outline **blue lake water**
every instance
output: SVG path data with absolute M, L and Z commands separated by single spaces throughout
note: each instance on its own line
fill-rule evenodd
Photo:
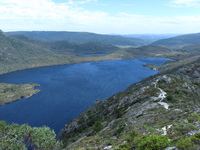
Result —
M 94 104 L 97 99 L 105 99 L 112 95 L 124 90 L 130 85 L 158 72 L 142 66 L 148 62 L 157 65 L 161 65 L 168 59 L 160 58 L 137 58 L 139 59 L 127 60 L 117 60 L 97 62 L 91 62 L 78 64 L 58 66 L 45 67 L 23 70 L 10 73 L 0 76 L 0 82 L 20 84 L 32 82 L 40 84 L 41 92 L 38 93 L 29 98 L 24 98 L 20 100 L 0 107 L 0 120 L 4 120 L 9 123 L 15 123 L 22 124 L 27 123 L 31 126 L 47 126 L 55 130 L 56 134 L 63 128 L 65 124 L 77 116 L 93 104 Z

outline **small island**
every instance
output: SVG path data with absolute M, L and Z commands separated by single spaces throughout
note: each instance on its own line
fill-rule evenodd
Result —
M 20 99 L 24 97 L 27 98 L 28 98 L 33 95 L 39 92 L 40 91 L 39 89 L 35 89 L 33 88 L 37 87 L 41 85 L 33 83 L 21 84 L 20 85 L 14 84 L 0 83 L 0 105 L 4 105 Z

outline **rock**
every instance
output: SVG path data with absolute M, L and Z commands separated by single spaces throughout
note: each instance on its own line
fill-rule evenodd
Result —
M 114 136 L 109 139 L 118 139 L 116 138 L 118 137 Z
M 172 81 L 172 79 L 166 75 L 163 75 L 160 79 L 164 80 L 166 83 L 171 83 Z
M 107 146 L 103 149 L 106 150 L 111 149 L 113 147 L 111 146 Z

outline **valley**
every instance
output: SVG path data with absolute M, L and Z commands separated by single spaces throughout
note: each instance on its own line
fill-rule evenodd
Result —
M 92 65 L 88 62 L 110 61 L 107 60 L 120 61 L 128 61 L 137 58 L 148 58 L 169 58 L 174 61 L 168 61 L 160 67 L 147 62 L 142 64 L 156 71 L 159 70 L 159 72 L 141 80 L 129 85 L 123 90 L 113 94 L 113 96 L 105 97 L 101 99 L 96 99 L 96 103 L 90 103 L 89 110 L 85 107 L 84 111 L 67 121 L 69 121 L 58 134 L 57 139 L 63 143 L 60 149 L 79 150 L 111 149 L 114 150 L 126 150 L 137 149 L 141 150 L 148 147 L 154 140 L 158 141 L 161 140 L 161 145 L 151 150 L 164 149 L 169 149 L 187 150 L 191 149 L 198 150 L 200 146 L 200 140 L 199 136 L 200 126 L 199 121 L 200 109 L 199 93 L 200 91 L 200 46 L 199 33 L 182 35 L 160 39 L 151 42 L 143 39 L 134 39 L 118 36 L 97 35 L 92 33 L 50 32 L 43 32 L 37 31 L 33 32 L 18 32 L 0 33 L 0 75 L 19 70 L 25 70 L 29 68 L 35 68 L 47 66 L 67 65 L 71 67 L 69 64 L 77 64 Z M 28 83 L 30 84 L 15 84 L 1 83 L 0 94 L 2 101 L 5 101 L 5 97 L 16 97 L 14 100 L 24 97 L 28 97 L 35 93 L 38 97 L 41 92 L 37 89 L 33 90 L 38 84 Z M 94 54 L 103 53 L 106 55 L 91 55 L 80 57 L 77 55 Z M 15 96 L 9 96 L 19 92 L 19 97 Z M 53 123 L 56 117 L 52 115 L 54 119 L 50 119 Z M 31 89 L 31 91 L 26 91 L 23 89 Z M 80 71 L 84 72 L 81 66 Z M 7 96 L 3 95 L 8 91 Z M 79 71 L 74 73 L 78 75 Z M 10 102 L 13 100 L 9 100 L 5 102 Z M 183 143 L 189 143 L 185 146 Z M 113 75 L 112 79 L 116 79 Z

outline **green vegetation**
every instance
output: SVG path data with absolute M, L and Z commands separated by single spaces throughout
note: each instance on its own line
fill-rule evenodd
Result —
M 99 121 L 95 122 L 95 124 L 93 126 L 93 130 L 96 132 L 98 132 L 103 129 L 103 126 L 101 122 Z
M 121 92 L 99 103 L 97 103 L 84 113 L 65 126 L 65 127 L 60 133 L 58 137 L 65 143 L 67 149 L 75 149 L 80 148 L 84 150 L 89 149 L 103 149 L 107 146 L 110 146 L 114 149 L 126 150 L 137 149 L 164 149 L 167 147 L 177 147 L 181 145 L 181 140 L 190 138 L 192 133 L 197 133 L 199 130 L 200 111 L 199 92 L 200 91 L 199 80 L 200 73 L 196 73 L 199 67 L 199 59 L 196 59 L 183 66 L 175 65 L 176 69 L 170 69 L 166 75 L 166 70 L 152 77 L 146 79 L 129 87 L 123 92 Z M 95 118 L 98 118 L 99 124 L 104 125 L 98 130 L 94 131 Z M 163 99 L 159 98 L 161 90 L 167 93 Z M 167 108 L 159 103 L 161 100 L 169 106 Z M 196 146 L 196 144 L 191 141 L 189 145 L 191 147 Z M 89 143 L 85 146 L 85 142 Z
M 170 143 L 171 143 L 166 136 L 162 135 L 143 135 L 145 136 L 137 137 L 133 140 L 135 141 L 133 141 L 136 146 L 136 149 L 139 150 L 163 150 L 163 149 L 168 147 L 169 145 L 170 147 Z
M 139 150 L 164 150 L 162 149 L 166 148 L 171 145 L 171 143 L 167 137 L 168 136 L 161 135 L 157 135 L 153 134 L 149 135 L 140 135 L 136 130 L 132 130 L 129 134 L 129 135 L 125 137 L 126 143 L 119 146 L 120 147 L 116 150 L 130 150 L 134 149 Z
M 182 35 L 166 39 L 162 39 L 152 43 L 152 45 L 163 45 L 168 47 L 177 48 L 181 48 L 188 45 L 200 44 L 200 34 L 198 33 L 194 33 L 196 34 L 192 34 Z
M 58 138 L 64 143 L 63 148 L 73 150 L 100 149 L 104 149 L 108 147 L 113 149 L 128 150 L 134 149 L 139 150 L 159 150 L 164 149 L 169 146 L 177 148 L 181 150 L 192 149 L 197 150 L 200 146 L 199 134 L 200 112 L 200 104 L 199 100 L 200 94 L 200 74 L 199 69 L 200 67 L 199 34 L 181 36 L 163 41 L 158 41 L 156 45 L 151 45 L 135 48 L 131 47 L 120 37 L 112 36 L 105 38 L 101 35 L 82 33 L 77 34 L 64 32 L 23 32 L 28 36 L 37 37 L 46 41 L 18 35 L 10 37 L 2 32 L 0 35 L 0 74 L 18 70 L 36 67 L 54 65 L 78 63 L 92 61 L 96 61 L 120 59 L 130 59 L 138 57 L 165 57 L 175 59 L 175 62 L 169 62 L 162 66 L 155 66 L 148 64 L 151 68 L 160 69 L 159 73 L 131 86 L 124 91 L 117 94 L 103 101 L 97 103 L 89 109 L 66 125 L 64 129 L 59 133 Z M 0 134 L 2 141 L 1 145 L 5 149 L 9 149 L 9 146 L 15 146 L 15 150 L 20 147 L 26 149 L 28 145 L 34 149 L 59 149 L 62 144 L 55 140 L 55 135 L 47 127 L 37 128 L 32 128 L 27 125 L 8 125 L 4 122 L 0 122 Z M 1 84 L 0 92 L 1 96 L 5 94 L 4 100 L 8 97 L 25 97 L 34 94 L 29 91 L 22 93 L 27 86 L 19 85 Z M 82 42 L 87 42 L 91 37 L 94 38 L 100 37 L 97 41 L 88 43 L 76 43 L 71 41 L 56 41 L 59 40 L 67 40 L 66 36 L 72 39 L 79 37 Z M 106 53 L 109 55 L 103 56 L 98 56 L 79 57 L 75 56 L 89 53 Z M 122 47 L 117 47 L 108 44 L 125 45 Z M 62 34 L 64 39 L 60 39 Z M 167 94 L 162 95 L 162 91 Z M 23 33 L 18 31 L 16 34 Z M 133 41 L 129 39 L 128 43 Z
M 31 127 L 25 124 L 23 125 L 14 124 L 10 125 L 3 121 L 0 121 L 0 149 L 4 150 L 18 150 L 16 149 L 24 150 L 28 149 L 37 150 L 42 149 L 42 150 L 46 149 L 51 150 L 60 150 L 61 146 L 62 148 L 62 143 L 59 141 L 58 141 L 55 139 L 56 135 L 54 132 L 47 127 Z
M 93 42 L 97 42 L 115 45 L 121 45 L 138 46 L 145 45 L 147 42 L 144 40 L 136 38 L 127 38 L 122 36 L 114 35 L 107 35 L 97 34 L 85 32 L 67 32 L 59 31 L 61 32 L 51 31 L 37 31 L 31 32 L 23 31 L 25 32 L 20 31 L 18 32 L 7 32 L 7 34 L 16 35 L 14 34 L 23 35 L 30 37 L 42 40 L 51 41 L 61 41 L 65 40 L 71 42 L 78 42 L 82 43 Z
M 9 103 L 22 98 L 24 97 L 27 98 L 39 92 L 41 90 L 37 89 L 33 89 L 38 86 L 40 85 L 31 83 L 19 85 L 13 84 L 0 83 L 0 105 L 5 105 L 3 104 Z
M 192 150 L 198 148 L 199 148 L 200 144 L 200 133 L 197 133 L 193 135 L 188 138 L 180 139 L 177 144 L 177 148 L 181 149 L 182 150 Z

